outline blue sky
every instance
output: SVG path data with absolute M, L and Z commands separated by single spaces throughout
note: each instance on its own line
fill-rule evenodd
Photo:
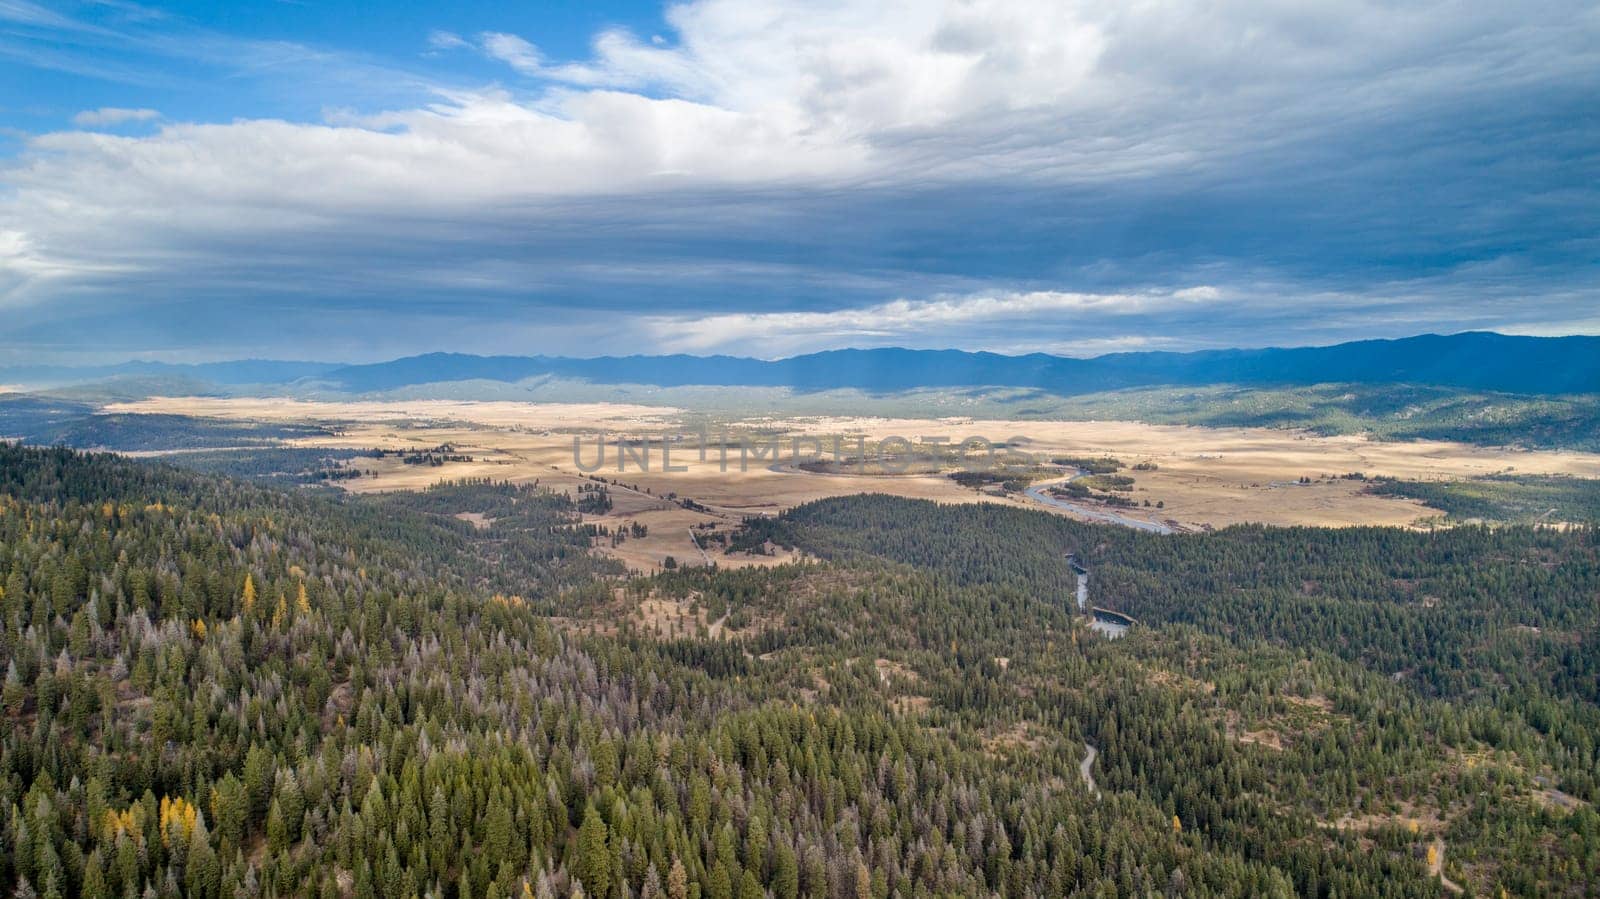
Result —
M 1479 328 L 1529 333 L 1599 332 L 1600 14 L 1591 4 L 1169 2 L 1133 5 L 1043 0 L 848 3 L 775 0 L 543 4 L 126 3 L 0 0 L 0 364 L 101 357 L 206 359 L 252 356 L 365 360 L 433 350 L 508 353 L 726 352 L 774 356 L 838 346 L 902 345 L 1067 353 L 1305 343 Z
M 550 53 L 579 58 L 586 56 L 592 36 L 605 28 L 623 27 L 650 35 L 664 26 L 659 3 L 543 4 L 452 3 L 348 4 L 285 0 L 247 0 L 227 4 L 192 2 L 138 5 L 118 2 L 40 3 L 0 1 L 0 102 L 7 126 L 24 134 L 69 127 L 80 111 L 105 107 L 128 109 L 156 108 L 171 121 L 227 122 L 240 117 L 274 117 L 316 122 L 330 104 L 374 108 L 419 101 L 435 83 L 472 88 L 504 78 L 504 68 L 490 58 L 432 52 L 427 40 L 435 31 L 470 35 L 506 31 L 527 35 Z

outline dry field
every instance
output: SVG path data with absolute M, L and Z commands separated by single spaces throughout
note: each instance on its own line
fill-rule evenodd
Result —
M 682 410 L 637 405 L 435 401 L 330 403 L 280 400 L 172 397 L 117 404 L 110 411 L 157 412 L 264 421 L 322 422 L 336 429 L 338 435 L 297 441 L 293 445 L 423 450 L 447 444 L 473 460 L 436 466 L 407 465 L 395 457 L 356 460 L 357 467 L 375 474 L 338 483 L 359 492 L 416 489 L 445 478 L 486 477 L 571 491 L 589 476 L 577 464 L 594 465 L 598 434 L 608 434 L 604 465 L 591 473 L 612 482 L 613 511 L 595 520 L 648 524 L 650 535 L 607 550 L 638 571 L 662 565 L 667 556 L 691 565 L 702 560 L 689 532 L 697 526 L 729 530 L 745 515 L 768 515 L 813 499 L 862 492 L 879 492 L 949 502 L 1000 502 L 1039 508 L 1027 499 L 984 495 L 938 475 L 811 474 L 793 466 L 793 438 L 867 440 L 869 446 L 894 435 L 914 442 L 941 437 L 953 444 L 972 436 L 1012 443 L 1037 458 L 1111 455 L 1128 465 L 1154 463 L 1154 471 L 1122 470 L 1136 480 L 1131 499 L 1165 505 L 1129 513 L 1197 529 L 1246 522 L 1342 526 L 1364 524 L 1414 526 L 1438 515 L 1415 501 L 1366 495 L 1360 481 L 1323 478 L 1352 472 L 1417 479 L 1455 479 L 1509 471 L 1600 477 L 1600 455 L 1574 452 L 1521 451 L 1438 441 L 1385 443 L 1354 436 L 1324 437 L 1276 429 L 1204 428 L 1121 422 L 1058 422 L 811 417 L 730 422 L 726 463 L 714 447 L 702 461 L 696 437 L 672 445 L 670 462 L 684 471 L 663 471 L 662 437 L 682 433 Z M 614 440 L 652 438 L 647 472 L 631 459 L 620 472 Z M 750 434 L 759 446 L 779 434 L 780 456 L 741 459 L 739 439 Z M 725 556 L 712 550 L 719 564 L 769 564 L 774 557 Z

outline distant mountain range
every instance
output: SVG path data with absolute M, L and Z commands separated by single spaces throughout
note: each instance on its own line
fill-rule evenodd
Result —
M 115 379 L 177 379 L 229 387 L 268 385 L 321 393 L 371 394 L 430 384 L 470 381 L 515 383 L 538 378 L 575 379 L 601 384 L 788 387 L 802 392 L 849 388 L 878 393 L 923 388 L 990 387 L 1034 388 L 1065 396 L 1136 387 L 1222 384 L 1288 386 L 1327 383 L 1399 383 L 1542 395 L 1600 392 L 1600 336 L 1541 338 L 1472 332 L 1353 342 L 1324 347 L 1215 350 L 1185 353 L 1133 352 L 1082 359 L 1040 354 L 1016 356 L 953 350 L 855 349 L 821 352 L 772 361 L 738 357 L 677 355 L 580 358 L 545 356 L 487 356 L 435 353 L 361 365 L 253 360 L 186 365 L 143 362 L 84 368 L 45 367 L 0 369 L 0 383 L 57 386 Z

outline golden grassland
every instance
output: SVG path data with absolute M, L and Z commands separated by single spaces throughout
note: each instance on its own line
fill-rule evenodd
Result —
M 1197 530 L 1239 523 L 1342 526 L 1369 524 L 1415 526 L 1435 520 L 1439 513 L 1415 501 L 1367 494 L 1361 481 L 1334 477 L 1348 473 L 1416 479 L 1457 479 L 1506 472 L 1600 477 L 1600 454 L 1483 447 L 1444 441 L 1380 442 L 1358 436 L 1322 436 L 1282 429 L 1189 427 L 1122 421 L 1086 422 L 836 417 L 768 417 L 719 424 L 710 431 L 714 441 L 725 432 L 730 447 L 725 465 L 715 448 L 702 461 L 696 438 L 673 444 L 671 462 L 685 471 L 662 471 L 661 438 L 689 431 L 684 410 L 640 405 L 441 401 L 319 402 L 274 399 L 163 397 L 109 406 L 108 412 L 154 412 L 259 421 L 324 423 L 334 434 L 289 442 L 294 446 L 426 450 L 446 444 L 472 459 L 436 466 L 404 464 L 398 457 L 356 459 L 354 465 L 373 474 L 337 483 L 354 492 L 419 489 L 445 478 L 484 477 L 569 491 L 593 476 L 612 482 L 613 510 L 590 519 L 609 525 L 642 522 L 650 534 L 606 550 L 636 570 L 650 570 L 670 556 L 682 564 L 701 562 L 689 532 L 695 527 L 730 530 L 746 515 L 769 515 L 810 500 L 865 491 L 946 502 L 995 502 L 1041 508 L 1022 496 L 993 496 L 960 486 L 942 474 L 845 474 L 801 471 L 792 452 L 795 437 L 876 444 L 889 437 L 943 438 L 953 444 L 973 435 L 1011 443 L 1037 458 L 1113 455 L 1134 480 L 1132 515 Z M 631 461 L 619 472 L 614 442 L 608 445 L 604 466 L 590 474 L 581 471 L 573 453 L 576 437 L 584 464 L 594 464 L 598 434 L 609 440 L 654 438 L 647 472 Z M 740 437 L 764 444 L 777 436 L 781 454 L 740 460 Z M 772 563 L 784 556 L 726 556 L 712 548 L 719 565 Z M 1132 470 L 1135 463 L 1151 463 L 1154 470 Z

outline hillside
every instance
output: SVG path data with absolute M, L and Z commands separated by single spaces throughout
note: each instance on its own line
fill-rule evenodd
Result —
M 1082 359 L 1036 354 L 1017 356 L 950 350 L 860 349 L 836 350 L 770 361 L 723 356 L 639 356 L 578 359 L 555 357 L 484 357 L 436 353 L 383 363 L 336 368 L 315 377 L 320 384 L 347 392 L 370 392 L 432 382 L 468 380 L 514 381 L 543 376 L 578 378 L 597 383 L 787 387 L 807 391 L 849 388 L 881 393 L 922 388 L 996 386 L 1039 388 L 1063 396 L 1156 385 L 1302 385 L 1333 382 L 1416 384 L 1541 395 L 1600 391 L 1600 337 L 1530 338 L 1484 333 L 1463 333 L 1290 349 L 1228 350 L 1187 353 L 1125 353 Z
M 1439 840 L 1447 875 L 1480 891 L 1580 895 L 1598 875 L 1597 753 L 1594 531 L 1349 531 L 1230 529 L 1216 535 L 1160 538 L 1010 509 L 976 511 L 871 496 L 813 504 L 760 526 L 828 561 L 738 571 L 682 570 L 623 580 L 584 550 L 591 537 L 563 495 L 481 482 L 351 500 L 289 494 L 111 457 L 0 447 L 0 657 L 4 662 L 0 890 L 45 896 L 317 894 L 327 896 L 626 896 L 1204 895 L 1437 896 L 1424 849 Z M 1129 638 L 1108 643 L 1075 624 L 1063 601 L 1060 551 L 1075 548 L 1095 571 L 1097 597 L 1142 619 Z
M 1532 395 L 1600 392 L 1600 337 L 1539 338 L 1468 332 L 1312 347 L 1216 350 L 1186 353 L 1138 352 L 1079 358 L 1037 354 L 1015 356 L 954 350 L 842 349 L 769 361 L 729 356 L 481 356 L 453 353 L 434 353 L 363 365 L 248 360 L 190 365 L 147 363 L 89 367 L 16 367 L 0 371 L 0 382 L 59 385 L 114 379 L 132 382 L 182 378 L 223 388 L 292 384 L 296 390 L 365 394 L 430 384 L 475 381 L 512 383 L 540 378 L 574 379 L 596 384 L 628 384 L 664 387 L 707 386 L 783 387 L 805 392 L 852 388 L 876 394 L 930 388 L 987 387 L 1035 388 L 1061 397 L 1160 385 L 1301 386 L 1326 383 L 1422 385 Z

